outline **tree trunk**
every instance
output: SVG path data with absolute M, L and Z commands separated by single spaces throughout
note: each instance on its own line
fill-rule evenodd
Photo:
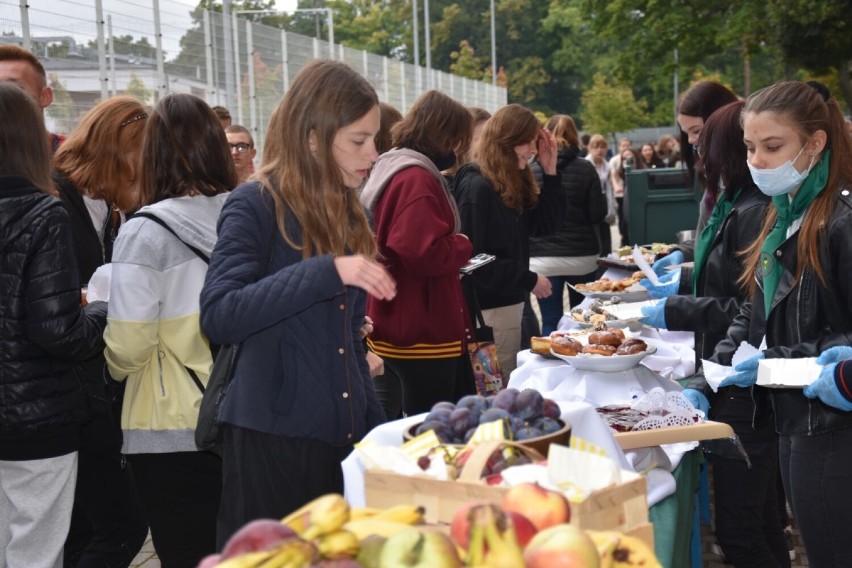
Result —
M 852 61 L 848 61 L 838 67 L 838 78 L 842 95 L 845 100 L 847 108 L 849 113 L 852 114 Z
M 744 41 L 743 46 L 743 95 L 747 97 L 751 94 L 751 78 L 750 55 L 748 46 Z

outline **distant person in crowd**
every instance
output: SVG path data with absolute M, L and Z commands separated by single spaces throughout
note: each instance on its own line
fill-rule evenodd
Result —
M 213 111 L 216 115 L 221 124 L 222 128 L 225 129 L 232 125 L 232 118 L 230 113 L 228 109 L 221 105 L 217 105 L 212 107 Z
M 257 153 L 253 139 L 250 132 L 244 127 L 240 125 L 229 125 L 225 130 L 227 140 L 237 173 L 238 179 L 238 183 L 244 183 L 254 172 L 254 159 Z
M 656 146 L 657 153 L 661 158 L 664 167 L 678 167 L 680 160 L 680 146 L 677 140 L 671 135 L 666 134 L 661 136 Z
M 723 85 L 714 81 L 702 80 L 694 84 L 681 95 L 677 107 L 677 121 L 681 131 L 681 145 L 682 163 L 686 165 L 690 181 L 704 186 L 703 174 L 694 167 L 698 156 L 695 149 L 705 122 L 717 109 L 739 99 L 736 95 Z M 666 272 L 666 267 L 692 261 L 695 241 L 691 240 L 674 247 L 671 253 L 654 263 L 653 268 L 659 274 L 664 274 L 667 281 L 675 277 L 673 272 Z M 696 233 L 700 235 L 708 220 L 715 206 L 716 195 L 705 188 L 699 208 Z
M 194 436 L 200 402 L 213 363 L 210 345 L 199 326 L 199 296 L 207 271 L 207 260 L 217 239 L 216 224 L 221 208 L 238 181 L 234 165 L 230 157 L 225 133 L 212 110 L 201 98 L 188 94 L 171 94 L 161 98 L 146 121 L 145 138 L 139 175 L 140 202 L 146 204 L 122 229 L 115 244 L 105 354 L 111 376 L 126 383 L 122 421 L 124 453 L 133 470 L 136 486 L 150 526 L 154 548 L 163 566 L 194 568 L 204 556 L 216 551 L 216 521 L 222 487 L 221 461 L 214 453 L 197 451 Z
M 385 420 L 368 368 L 362 335 L 368 295 L 385 301 L 395 298 L 395 283 L 377 257 L 376 243 L 358 193 L 378 156 L 374 142 L 381 126 L 378 96 L 368 81 L 341 61 L 314 60 L 301 69 L 271 117 L 257 179 L 232 191 L 219 219 L 218 238 L 201 298 L 201 323 L 206 335 L 216 344 L 238 344 L 240 349 L 232 380 L 221 410 L 223 487 L 218 526 L 219 549 L 243 524 L 258 518 L 282 518 L 318 496 L 344 490 L 340 463 L 367 432 Z
M 392 127 L 397 123 L 401 121 L 403 117 L 401 113 L 394 106 L 384 102 L 380 102 L 381 127 L 376 139 L 376 150 L 380 155 L 390 150 L 393 146 L 391 132 Z
M 588 153 L 588 145 L 590 141 L 591 136 L 588 134 L 583 134 L 580 138 L 580 150 L 578 154 L 579 157 L 586 157 Z
M 599 134 L 595 134 L 590 138 L 589 153 L 585 159 L 591 162 L 595 168 L 601 184 L 601 188 L 607 203 L 607 213 L 604 222 L 600 224 L 599 229 L 604 251 L 612 252 L 612 237 L 610 231 L 610 225 L 617 223 L 617 207 L 611 182 L 610 165 L 606 157 L 608 145 L 605 137 Z
M 9 81 L 16 83 L 27 91 L 42 110 L 53 102 L 53 92 L 47 81 L 47 77 L 43 66 L 37 57 L 30 51 L 14 44 L 0 44 L 0 82 Z M 64 139 L 61 135 L 49 133 L 49 144 L 52 152 L 55 152 Z
M 660 168 L 665 167 L 663 162 L 657 153 L 654 144 L 649 142 L 647 142 L 642 144 L 640 151 L 640 156 L 644 169 Z
M 720 386 L 735 385 L 770 397 L 771 407 L 761 406 L 759 411 L 774 411 L 775 429 L 780 435 L 779 454 L 783 481 L 805 548 L 809 565 L 816 568 L 845 566 L 852 553 L 849 528 L 852 524 L 852 495 L 847 491 L 852 462 L 852 399 L 849 379 L 843 368 L 852 335 L 852 280 L 848 277 L 852 259 L 852 147 L 837 100 L 821 82 L 780 82 L 750 95 L 745 105 L 742 120 L 748 164 L 755 185 L 772 200 L 758 238 L 746 249 L 739 283 L 748 289 L 751 302 L 745 305 L 714 352 L 711 361 L 730 366 L 733 353 L 743 341 L 761 349 L 759 354 L 735 367 L 736 374 L 724 380 Z M 816 381 L 803 388 L 765 389 L 755 385 L 759 361 L 815 357 L 823 369 Z
M 468 107 L 468 111 L 471 117 L 471 140 L 467 149 L 457 156 L 456 163 L 450 168 L 443 172 L 450 186 L 452 186 L 455 174 L 464 165 L 471 162 L 473 148 L 477 143 L 482 132 L 484 125 L 491 116 L 491 113 L 480 107 Z
M 139 168 L 147 114 L 139 100 L 128 96 L 117 96 L 98 103 L 85 116 L 56 152 L 53 162 L 55 183 L 70 218 L 79 281 L 85 286 L 100 266 L 111 262 L 116 238 L 127 214 L 139 208 Z M 84 377 L 92 419 L 83 427 L 79 457 L 79 466 L 73 517 L 65 549 L 65 567 L 123 566 L 129 564 L 144 543 L 148 530 L 134 487 L 131 473 L 124 463 L 120 420 L 124 385 L 105 379 L 105 359 L 101 353 L 84 364 Z
M 629 190 L 627 178 L 627 171 L 645 169 L 645 165 L 638 152 L 633 148 L 629 146 L 620 151 L 617 169 L 611 172 L 610 179 L 618 182 L 612 185 L 622 188 L 621 193 L 615 195 L 615 199 L 617 207 L 619 234 L 620 232 L 620 246 L 630 246 L 629 231 L 629 217 L 627 207 L 627 195 Z
M 426 412 L 437 402 L 459 400 L 463 395 L 476 393 L 467 344 L 471 338 L 471 321 L 466 308 L 458 271 L 471 258 L 472 244 L 462 233 L 458 209 L 441 172 L 450 168 L 466 150 L 472 133 L 470 115 L 464 106 L 439 91 L 431 90 L 418 97 L 404 118 L 392 128 L 393 149 L 380 155 L 360 195 L 361 203 L 373 215 L 379 257 L 396 284 L 397 295 L 390 301 L 367 297 L 367 314 L 375 324 L 367 344 L 402 381 L 402 410 L 407 416 Z M 382 401 L 386 395 L 377 379 L 377 395 Z
M 695 247 L 695 270 L 679 267 L 680 285 L 678 289 L 661 290 L 644 281 L 654 297 L 663 296 L 659 303 L 644 310 L 644 322 L 656 328 L 695 333 L 696 369 L 701 369 L 701 361 L 709 358 L 740 310 L 750 300 L 749 291 L 737 281 L 744 267 L 744 257 L 738 254 L 757 240 L 770 199 L 754 184 L 745 159 L 746 153 L 741 123 L 742 101 L 735 101 L 714 112 L 707 120 L 699 138 L 700 158 L 696 165 L 704 173 L 707 190 L 716 194 L 715 208 Z M 712 457 L 714 491 L 715 531 L 727 563 L 740 567 L 791 566 L 783 529 L 786 523 L 780 512 L 785 505 L 779 507 L 777 435 L 767 413 L 757 413 L 759 407 L 768 403 L 766 390 L 729 386 L 713 392 L 699 374 L 682 393 L 713 420 L 729 424 L 739 437 L 750 459 L 750 467 L 736 451 L 724 452 L 725 446 L 717 448 Z
M 556 115 L 548 121 L 547 129 L 553 134 L 557 147 L 557 170 L 563 191 L 567 197 L 566 213 L 558 230 L 551 235 L 530 238 L 530 271 L 549 277 L 553 293 L 548 297 L 538 299 L 542 322 L 541 332 L 546 336 L 556 329 L 563 314 L 563 292 L 567 287 L 571 306 L 576 306 L 583 300 L 583 296 L 565 285 L 589 282 L 596 279 L 597 259 L 607 254 L 600 231 L 607 211 L 606 199 L 601 189 L 600 180 L 594 167 L 590 162 L 579 157 L 579 141 L 576 125 L 569 115 Z M 543 184 L 542 169 L 536 162 L 532 167 L 537 183 Z
M 61 201 L 51 195 L 53 186 L 50 176 L 50 150 L 40 105 L 25 90 L 9 81 L 0 82 L 0 198 L 0 348 L 0 554 L 4 567 L 62 567 L 63 548 L 71 521 L 77 475 L 81 427 L 91 416 L 80 380 L 80 364 L 102 352 L 107 306 L 102 302 L 92 302 L 83 308 L 70 223 Z
M 474 276 L 475 290 L 486 324 L 493 328 L 500 366 L 506 378 L 516 366 L 516 357 L 521 345 L 521 326 L 524 301 L 531 293 L 540 299 L 552 294 L 551 281 L 529 269 L 529 236 L 549 234 L 557 230 L 565 216 L 566 200 L 556 169 L 557 151 L 552 135 L 542 127 L 531 111 L 517 104 L 511 104 L 501 108 L 486 122 L 473 153 L 473 162 L 461 168 L 455 178 L 454 194 L 459 205 L 462 232 L 472 240 L 474 255 L 482 253 L 496 255 L 496 260 L 477 269 Z M 541 188 L 536 185 L 529 164 L 537 157 L 544 173 L 544 182 Z

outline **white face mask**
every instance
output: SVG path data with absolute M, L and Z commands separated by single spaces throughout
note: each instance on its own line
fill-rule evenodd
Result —
M 800 185 L 807 177 L 813 164 L 814 158 L 812 157 L 809 166 L 805 171 L 800 173 L 793 164 L 796 159 L 801 155 L 804 150 L 804 145 L 802 149 L 796 157 L 773 169 L 757 169 L 747 160 L 747 164 L 754 182 L 763 194 L 771 197 L 788 193 Z

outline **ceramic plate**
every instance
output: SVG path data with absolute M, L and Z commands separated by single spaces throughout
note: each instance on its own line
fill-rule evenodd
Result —
M 619 292 L 593 292 L 580 290 L 569 284 L 571 288 L 588 298 L 599 298 L 605 300 L 611 299 L 617 297 L 624 302 L 636 302 L 646 300 L 650 298 L 647 289 L 637 283 L 624 290 Z
M 570 364 L 575 368 L 579 370 L 583 370 L 603 372 L 617 372 L 631 369 L 638 365 L 642 359 L 656 352 L 656 346 L 649 344 L 646 351 L 640 353 L 628 355 L 614 355 L 609 357 L 600 355 L 582 354 L 575 356 L 566 356 L 550 351 L 554 356 Z

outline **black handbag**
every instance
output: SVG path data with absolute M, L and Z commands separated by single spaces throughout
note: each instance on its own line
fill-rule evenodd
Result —
M 209 451 L 221 456 L 222 436 L 219 419 L 220 412 L 233 376 L 237 359 L 239 352 L 240 344 L 221 346 L 215 360 L 201 401 L 195 433 L 195 442 L 198 449 Z

